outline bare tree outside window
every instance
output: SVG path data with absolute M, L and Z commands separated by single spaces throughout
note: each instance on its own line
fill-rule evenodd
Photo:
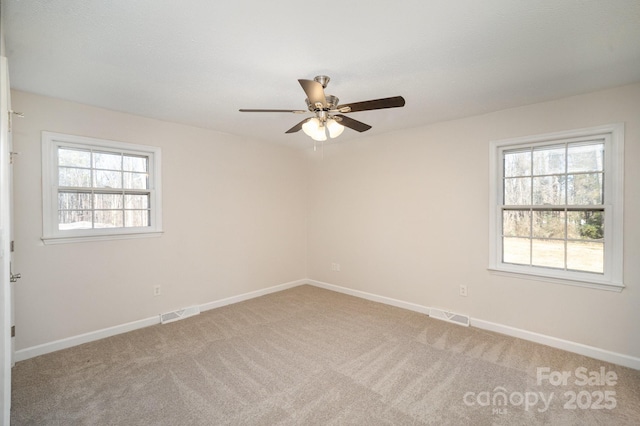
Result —
M 120 228 L 146 227 L 150 226 L 149 159 L 145 156 L 135 155 L 119 152 L 104 152 L 87 149 L 78 149 L 66 147 L 58 147 L 58 230 L 81 229 Z
M 604 218 L 605 214 L 604 201 L 604 141 L 594 140 L 515 149 L 503 151 L 502 262 L 530 266 L 599 273 L 604 273 Z

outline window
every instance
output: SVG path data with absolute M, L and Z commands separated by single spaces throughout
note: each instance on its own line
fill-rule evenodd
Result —
M 491 154 L 490 269 L 499 272 L 529 275 L 556 282 L 620 291 L 624 287 L 622 280 L 623 160 L 624 126 L 620 124 L 566 132 L 491 142 Z
M 48 244 L 86 240 L 128 238 L 161 235 L 160 189 L 160 148 L 47 132 L 42 133 L 43 203 L 43 241 Z

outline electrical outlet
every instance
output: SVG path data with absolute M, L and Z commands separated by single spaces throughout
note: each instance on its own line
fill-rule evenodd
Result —
M 342 269 L 340 269 L 341 267 L 339 263 L 332 263 L 331 266 L 331 270 L 334 271 L 339 271 Z
M 158 296 L 162 294 L 161 290 L 161 286 L 160 285 L 156 285 L 154 286 L 153 287 L 153 294 L 154 296 Z
M 460 296 L 466 297 L 467 295 L 467 286 L 465 285 L 460 285 L 459 288 L 459 292 Z

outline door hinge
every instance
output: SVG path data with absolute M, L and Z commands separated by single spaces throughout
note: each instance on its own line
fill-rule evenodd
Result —
M 11 336 L 12 338 L 15 337 L 15 326 L 14 324 L 11 328 Z
M 10 252 L 14 252 L 15 248 L 15 241 L 11 241 L 10 246 Z

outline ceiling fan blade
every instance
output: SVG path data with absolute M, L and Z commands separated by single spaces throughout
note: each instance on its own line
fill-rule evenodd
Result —
M 306 94 L 310 104 L 316 107 L 320 104 L 320 108 L 326 108 L 327 104 L 322 84 L 321 84 L 316 81 L 312 80 L 298 79 L 299 82 Z
M 304 124 L 311 118 L 308 118 L 304 120 L 297 124 L 293 127 L 285 132 L 286 133 L 294 133 L 300 131 L 302 128 L 303 124 Z
M 309 111 L 301 110 L 295 110 L 275 109 L 239 109 L 240 112 L 272 112 L 291 113 L 295 113 L 297 114 L 306 113 Z
M 397 96 L 395 97 L 385 98 L 373 100 L 359 102 L 348 104 L 340 105 L 336 107 L 337 110 L 341 110 L 343 112 L 355 112 L 371 110 L 390 108 L 403 107 L 405 104 L 405 99 L 401 96 Z M 350 107 L 349 111 L 345 111 L 342 109 L 346 107 Z
M 339 123 L 346 127 L 348 127 L 359 132 L 363 132 L 368 130 L 372 128 L 371 126 L 359 121 L 344 115 L 338 114 L 333 117 L 340 117 Z

